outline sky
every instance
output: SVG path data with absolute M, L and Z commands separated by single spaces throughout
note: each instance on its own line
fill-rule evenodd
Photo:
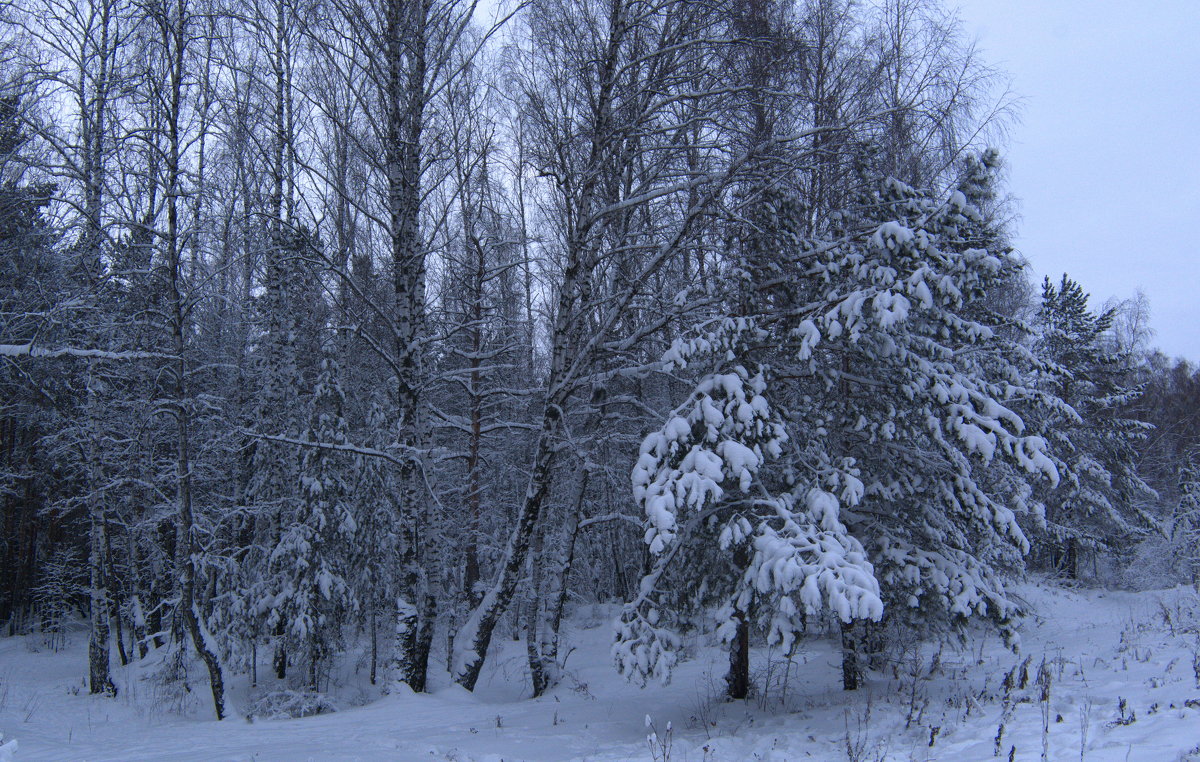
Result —
M 1013 92 L 1022 99 L 1020 121 L 1012 126 L 1006 152 L 1010 190 L 1017 199 L 1020 216 L 1015 244 L 1030 262 L 1038 278 L 1068 273 L 1089 292 L 1096 307 L 1112 296 L 1124 300 L 1140 289 L 1149 297 L 1155 345 L 1169 355 L 1200 362 L 1200 0 L 950 0 L 957 3 L 966 33 L 976 39 L 986 61 L 1009 72 Z

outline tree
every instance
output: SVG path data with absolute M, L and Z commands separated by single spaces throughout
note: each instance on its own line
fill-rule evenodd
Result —
M 75 336 L 59 338 L 86 341 L 94 347 L 112 342 L 120 318 L 107 310 L 104 303 L 110 269 L 108 258 L 111 219 L 110 176 L 115 161 L 115 144 L 123 132 L 119 123 L 120 91 L 129 74 L 127 42 L 130 35 L 132 6 L 120 0 L 95 0 L 80 4 L 72 13 L 53 3 L 31 3 L 19 8 L 18 24 L 37 43 L 25 64 L 45 99 L 61 97 L 69 104 L 69 124 L 42 119 L 48 111 L 22 111 L 20 133 L 36 135 L 44 151 L 36 164 L 59 182 L 60 198 L 78 211 L 71 221 L 71 240 L 74 311 L 88 319 L 70 321 L 79 327 Z M 115 690 L 109 672 L 110 617 L 115 613 L 110 587 L 115 581 L 108 578 L 109 480 L 115 475 L 103 447 L 99 408 L 112 401 L 118 385 L 104 383 L 89 363 L 80 390 L 78 418 L 67 415 L 68 437 L 78 449 L 66 458 L 79 461 L 80 487 L 88 520 L 88 560 L 91 590 L 89 652 L 90 692 L 114 696 Z M 9 117 L 19 115 L 10 108 Z
M 190 0 L 163 0 L 146 7 L 149 35 L 146 42 L 152 54 L 148 74 L 155 78 L 144 94 L 154 129 L 147 134 L 148 148 L 155 156 L 156 174 L 147 180 L 158 187 L 162 202 L 161 217 L 152 218 L 157 249 L 156 286 L 162 297 L 158 340 L 165 351 L 160 370 L 162 402 L 159 410 L 173 425 L 174 574 L 178 597 L 175 612 L 182 632 L 186 634 L 208 673 L 215 714 L 219 721 L 230 714 L 226 671 L 218 644 L 209 629 L 203 600 L 205 559 L 198 508 L 193 453 L 197 404 L 193 387 L 194 309 L 198 295 L 196 276 L 200 275 L 196 259 L 188 260 L 188 232 L 184 200 L 189 190 L 189 149 L 192 145 L 189 119 L 195 112 L 189 109 L 198 21 L 196 8 Z
M 320 691 L 323 664 L 342 642 L 342 627 L 357 603 L 346 579 L 349 575 L 350 543 L 358 531 L 350 496 L 346 455 L 317 447 L 305 449 L 299 475 L 303 505 L 281 529 L 277 543 L 270 552 L 268 569 L 278 577 L 267 622 L 271 627 L 277 620 L 287 639 L 297 645 L 308 661 L 307 683 L 312 691 Z M 342 414 L 345 399 L 338 381 L 338 367 L 330 357 L 323 360 L 314 395 L 310 424 L 305 437 L 306 441 L 345 445 L 348 428 Z
M 1200 433 L 1196 368 L 1145 352 L 1144 305 L 1131 305 L 1121 326 L 1089 311 L 1075 286 L 1053 288 L 1037 318 L 1022 262 L 1011 250 L 997 152 L 971 150 L 1007 105 L 984 97 L 995 81 L 936 0 L 516 1 L 485 23 L 474 0 L 81 0 L 19 0 L 8 16 L 26 36 L 0 83 L 0 616 L 14 633 L 74 612 L 88 613 L 91 690 L 112 693 L 111 648 L 122 662 L 167 646 L 165 677 L 184 679 L 191 656 L 207 671 L 217 717 L 228 717 L 230 676 L 246 669 L 257 688 L 260 650 L 272 647 L 276 678 L 319 691 L 338 651 L 369 650 L 371 681 L 421 692 L 443 641 L 451 680 L 473 689 L 497 634 L 523 635 L 533 694 L 562 679 L 571 601 L 624 601 L 613 657 L 632 680 L 668 677 L 683 632 L 713 627 L 728 649 L 727 696 L 746 698 L 755 643 L 792 644 L 816 627 L 841 627 L 844 686 L 853 687 L 888 626 L 939 634 L 984 617 L 1009 635 L 1019 608 L 1004 586 L 1033 537 L 1048 553 L 1145 534 L 1136 509 L 1154 513 L 1140 476 L 1171 506 L 1189 487 L 1177 477 Z
M 1088 296 L 1079 284 L 1065 275 L 1056 287 L 1047 276 L 1042 286 L 1042 305 L 1038 314 L 1039 337 L 1034 351 L 1048 365 L 1042 386 L 1068 404 L 1044 425 L 1061 465 L 1063 486 L 1041 497 L 1046 505 L 1046 530 L 1051 565 L 1073 579 L 1079 575 L 1080 551 L 1110 549 L 1140 537 L 1159 524 L 1145 507 L 1157 496 L 1136 471 L 1136 448 L 1147 435 L 1148 426 L 1125 415 L 1123 411 L 1138 400 L 1142 389 L 1132 384 L 1133 369 L 1128 355 L 1117 350 L 1109 335 L 1115 314 L 1111 309 L 1098 314 L 1087 308 Z
M 326 108 L 322 113 L 343 137 L 363 142 L 378 195 L 367 203 L 359 197 L 345 200 L 371 218 L 380 229 L 390 283 L 386 298 L 366 305 L 385 337 L 375 341 L 360 327 L 358 334 L 388 369 L 392 391 L 391 450 L 399 454 L 394 522 L 397 527 L 397 598 L 393 612 L 395 639 L 390 663 L 396 680 L 416 691 L 424 691 L 438 600 L 430 586 L 421 542 L 433 514 L 422 458 L 428 443 L 427 405 L 422 396 L 427 384 L 427 242 L 421 226 L 427 195 L 426 173 L 430 164 L 427 130 L 431 104 L 462 71 L 462 58 L 457 55 L 473 16 L 474 4 L 460 0 L 415 3 L 398 0 L 338 0 L 330 5 L 329 22 L 309 29 L 315 52 L 347 85 L 355 107 L 342 114 Z M 366 118 L 366 137 L 346 116 Z M 353 290 L 356 284 L 343 269 L 338 278 Z M 352 190 L 340 181 L 331 184 L 334 191 L 345 194 Z
M 0 98 L 0 337 L 14 346 L 31 346 L 36 341 L 61 339 L 62 330 L 57 307 L 76 290 L 68 262 L 56 246 L 58 239 L 47 213 L 55 188 L 28 176 L 30 135 L 26 126 L 30 95 L 16 82 Z M 5 581 L 0 607 L 0 621 L 7 622 L 12 635 L 33 615 L 31 595 L 39 569 L 45 561 L 46 540 L 42 508 L 56 497 L 55 482 L 50 473 L 53 459 L 45 446 L 44 434 L 54 429 L 55 406 L 65 402 L 54 387 L 55 369 L 7 355 L 0 366 L 0 494 L 0 575 Z
M 766 400 L 767 383 L 761 370 L 753 375 L 739 364 L 729 372 L 703 376 L 690 398 L 668 420 L 660 431 L 645 438 L 633 476 L 634 496 L 647 515 L 646 541 L 656 562 L 640 584 L 638 597 L 624 607 L 613 652 L 619 671 L 643 683 L 649 675 L 668 680 L 680 643 L 668 625 L 680 612 L 663 611 L 661 597 L 669 583 L 668 572 L 688 540 L 700 535 L 734 557 L 732 574 L 716 575 L 694 568 L 700 579 L 675 580 L 674 585 L 724 585 L 715 595 L 726 600 L 718 615 L 723 640 L 735 641 L 726 692 L 733 698 L 745 698 L 746 627 L 753 596 L 767 621 L 769 643 L 788 649 L 800 628 L 798 618 L 830 608 L 844 623 L 861 618 L 878 619 L 883 611 L 879 588 L 861 545 L 847 532 L 839 514 L 839 498 L 834 492 L 784 479 L 782 490 L 768 488 L 761 473 L 768 459 L 778 460 L 788 439 L 787 429 Z M 738 354 L 727 338 L 749 328 L 748 322 L 729 321 L 718 334 L 673 349 L 669 361 L 683 365 L 705 353 Z M 848 482 L 842 496 L 853 500 L 862 483 Z
M 565 439 L 576 416 L 586 416 L 593 402 L 608 395 L 607 384 L 638 373 L 646 358 L 640 350 L 645 339 L 664 330 L 678 316 L 675 310 L 651 312 L 671 285 L 681 286 L 676 268 L 699 241 L 701 221 L 711 216 L 732 178 L 727 148 L 705 141 L 693 151 L 675 140 L 693 127 L 714 126 L 731 87 L 714 74 L 697 84 L 687 63 L 718 25 L 718 17 L 700 4 L 671 2 L 651 6 L 640 2 L 597 3 L 551 0 L 532 4 L 528 15 L 531 50 L 521 69 L 522 104 L 537 148 L 530 160 L 549 184 L 555 282 L 549 305 L 548 362 L 529 480 L 500 564 L 480 603 L 471 611 L 455 639 L 451 668 L 455 681 L 469 689 L 475 686 L 498 621 L 514 598 L 531 552 L 546 521 Z M 711 163 L 694 161 L 697 151 L 712 159 Z
M 1193 587 L 1200 591 L 1200 453 L 1194 453 L 1180 475 L 1180 498 L 1175 514 L 1175 529 L 1184 539 L 1189 571 Z
M 747 573 L 734 579 L 731 595 L 743 602 L 758 593 L 760 613 L 772 642 L 783 642 L 804 627 L 803 616 L 830 606 L 844 625 L 844 687 L 857 688 L 862 635 L 851 622 L 881 617 L 880 599 L 892 616 L 906 612 L 926 627 L 955 626 L 974 616 L 987 617 L 1010 636 L 1018 607 L 1006 595 L 997 570 L 1029 548 L 1015 515 L 1032 507 L 989 488 L 988 472 L 1004 461 L 1033 477 L 1058 478 L 1041 437 L 1026 435 L 1024 421 L 1003 401 L 1027 395 L 1021 379 L 1029 379 L 1018 349 L 1002 339 L 977 307 L 990 285 L 1002 281 L 1020 263 L 1005 253 L 975 248 L 978 213 L 960 190 L 939 201 L 890 178 L 859 207 L 862 215 L 841 239 L 806 241 L 787 252 L 787 267 L 806 274 L 795 296 L 678 345 L 665 358 L 674 363 L 699 347 L 744 366 L 752 360 L 765 368 L 759 389 L 767 389 L 787 434 L 774 477 L 764 468 L 763 483 L 785 486 L 790 499 L 778 492 L 743 524 L 729 523 L 719 540 L 753 538 Z M 618 665 L 638 675 L 669 661 L 673 643 L 648 604 L 675 553 L 662 551 L 661 527 L 701 530 L 710 489 L 684 454 L 721 446 L 718 433 L 686 433 L 711 405 L 703 405 L 709 380 L 700 381 L 695 412 L 647 441 L 635 477 L 635 491 L 648 515 L 647 541 L 660 558 L 624 615 L 618 638 Z M 717 485 L 729 480 L 719 457 L 694 455 Z M 818 559 L 839 559 L 832 571 L 810 560 L 823 543 L 838 550 Z M 746 420 L 755 410 L 748 392 L 735 410 Z M 638 486 L 664 480 L 670 487 L 659 494 Z M 755 469 L 746 469 L 742 489 L 754 482 Z M 791 536 L 779 542 L 778 520 Z M 775 503 L 781 499 L 790 513 L 781 515 Z M 799 589 L 801 606 L 790 596 Z

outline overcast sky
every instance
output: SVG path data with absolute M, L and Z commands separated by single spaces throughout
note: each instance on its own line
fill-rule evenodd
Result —
M 1097 307 L 1109 297 L 1128 298 L 1140 287 L 1149 297 L 1156 343 L 1165 353 L 1200 362 L 1200 0 L 949 0 L 959 5 L 966 32 L 975 35 L 987 61 L 1011 73 L 1013 90 L 1023 98 L 1023 112 L 1007 147 L 1011 191 L 1019 198 L 1021 218 L 1016 243 L 1039 276 L 1069 273 L 1089 291 Z

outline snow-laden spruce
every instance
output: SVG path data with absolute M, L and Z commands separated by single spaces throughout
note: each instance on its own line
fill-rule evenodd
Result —
M 1037 316 L 1038 337 L 1033 350 L 1042 363 L 1038 385 L 1066 403 L 1044 421 L 1047 436 L 1053 443 L 1064 485 L 1042 497 L 1046 513 L 1035 525 L 1050 566 L 1072 578 L 1078 576 L 1082 555 L 1146 536 L 1153 529 L 1161 530 L 1159 521 L 1146 509 L 1159 497 L 1137 472 L 1137 453 L 1152 425 L 1133 419 L 1125 412 L 1142 394 L 1142 386 L 1136 383 L 1133 358 L 1110 340 L 1115 310 L 1093 313 L 1088 306 L 1088 296 L 1079 283 L 1064 275 L 1056 287 L 1048 277 L 1043 281 L 1041 306 Z
M 731 592 L 725 611 L 746 611 L 751 596 L 770 603 L 769 640 L 788 645 L 800 628 L 796 617 L 830 608 L 844 621 L 860 618 L 878 619 L 883 612 L 878 587 L 860 544 L 847 533 L 839 518 L 839 496 L 815 487 L 800 493 L 771 494 L 757 476 L 768 459 L 778 459 L 787 440 L 786 428 L 769 407 L 763 372 L 751 373 L 737 365 L 727 373 L 710 374 L 702 379 L 689 400 L 669 418 L 661 429 L 645 438 L 632 476 L 634 496 L 647 514 L 646 541 L 657 560 L 641 582 L 639 595 L 622 613 L 613 652 L 619 671 L 641 683 L 651 676 L 667 682 L 680 642 L 658 600 L 667 570 L 683 546 L 678 534 L 696 532 L 702 525 L 716 530 L 719 549 L 730 554 L 736 546 L 749 545 L 751 558 Z M 735 637 L 728 615 L 718 630 L 726 641 Z M 852 504 L 862 491 L 848 487 L 841 497 Z M 675 346 L 671 357 L 679 358 L 682 348 Z
M 1181 472 L 1179 480 L 1180 497 L 1174 514 L 1173 533 L 1176 538 L 1183 541 L 1183 556 L 1186 561 L 1191 582 L 1194 589 L 1200 592 L 1200 449 L 1195 449 L 1188 454 L 1188 459 Z
M 968 178 L 943 201 L 891 179 L 863 203 L 840 239 L 782 247 L 772 271 L 785 275 L 762 287 L 742 276 L 754 314 L 720 320 L 673 345 L 663 358 L 669 369 L 704 370 L 688 400 L 644 441 L 633 475 L 634 496 L 645 512 L 647 545 L 656 560 L 618 623 L 614 654 L 619 670 L 637 680 L 667 677 L 681 645 L 677 630 L 697 604 L 718 609 L 718 632 L 738 648 L 756 621 L 769 641 L 788 647 L 813 614 L 827 609 L 843 624 L 848 688 L 857 685 L 855 651 L 862 647 L 858 620 L 880 620 L 886 603 L 891 616 L 928 628 L 959 626 L 975 616 L 992 621 L 1010 639 L 1019 609 L 1005 592 L 1000 572 L 1030 549 L 1017 517 L 1038 513 L 1030 484 L 1060 478 L 1044 438 L 1028 428 L 1021 413 L 1037 416 L 1059 401 L 1029 386 L 1035 363 L 1021 343 L 1022 327 L 989 311 L 986 295 L 1020 273 L 1021 262 L 991 239 L 984 218 L 972 204 L 993 165 L 982 159 L 968 166 Z

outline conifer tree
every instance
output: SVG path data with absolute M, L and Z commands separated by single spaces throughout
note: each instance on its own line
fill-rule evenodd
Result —
M 267 625 L 279 623 L 287 638 L 307 659 L 307 684 L 312 691 L 320 691 L 322 666 L 342 643 L 342 625 L 357 605 L 347 581 L 350 544 L 357 531 L 347 480 L 346 455 L 326 447 L 306 447 L 303 453 L 299 477 L 302 503 L 290 523 L 283 527 L 278 542 L 270 555 L 270 567 L 275 573 L 278 586 Z M 343 417 L 344 395 L 340 386 L 336 362 L 327 357 L 321 363 L 306 440 L 329 445 L 347 444 L 347 424 Z
M 1052 566 L 1072 578 L 1078 577 L 1081 551 L 1109 550 L 1142 536 L 1159 524 L 1144 507 L 1157 496 L 1136 472 L 1136 445 L 1145 438 L 1149 426 L 1126 416 L 1122 411 L 1139 398 L 1142 389 L 1132 383 L 1131 359 L 1120 352 L 1109 335 L 1114 317 L 1112 309 L 1095 314 L 1088 306 L 1088 296 L 1079 284 L 1065 274 L 1056 286 L 1047 276 L 1042 285 L 1042 303 L 1037 320 L 1040 333 L 1034 351 L 1045 364 L 1041 387 L 1067 403 L 1042 424 L 1058 458 L 1064 482 L 1059 488 L 1041 495 L 1045 506 L 1046 538 Z
M 1175 516 L 1175 530 L 1177 534 L 1182 535 L 1191 583 L 1196 590 L 1200 592 L 1200 449 L 1191 454 L 1180 475 L 1179 483 L 1180 497 Z
M 0 364 L 0 473 L 0 581 L 0 621 L 8 621 L 10 635 L 32 615 L 37 566 L 20 560 L 38 558 L 37 531 L 43 499 L 54 499 L 57 480 L 52 474 L 53 460 L 44 444 L 43 435 L 54 430 L 54 404 L 59 395 L 46 393 L 63 374 L 44 363 L 36 364 L 6 358 Z M 72 296 L 75 288 L 66 256 L 55 248 L 56 237 L 45 212 L 54 189 L 48 184 L 27 182 L 22 173 L 23 155 L 29 147 L 29 136 L 22 123 L 23 98 L 12 92 L 0 97 L 0 338 L 22 346 L 38 340 L 57 340 L 62 329 L 55 307 Z
M 794 295 L 674 347 L 665 358 L 671 367 L 703 351 L 741 367 L 733 373 L 702 377 L 691 400 L 645 443 L 634 475 L 636 496 L 647 514 L 647 541 L 658 560 L 621 620 L 615 652 L 620 670 L 639 677 L 668 672 L 677 643 L 666 616 L 652 602 L 684 534 L 698 532 L 722 500 L 731 500 L 727 529 L 717 536 L 722 550 L 750 538 L 752 560 L 732 592 L 743 603 L 751 593 L 771 603 L 759 609 L 772 642 L 784 642 L 804 627 L 803 616 L 829 607 L 846 628 L 843 682 L 848 689 L 858 685 L 856 620 L 879 619 L 884 606 L 909 615 L 928 629 L 958 625 L 975 616 L 991 619 L 1009 637 L 1019 608 L 1006 594 L 998 572 L 1029 548 L 1016 516 L 1029 508 L 1020 498 L 989 490 L 992 464 L 1006 463 L 1027 479 L 1058 479 L 1043 438 L 1027 433 L 1024 421 L 1004 401 L 1027 396 L 1028 368 L 1019 349 L 1001 338 L 981 302 L 989 287 L 1011 276 L 1021 265 L 1007 251 L 980 249 L 982 217 L 960 189 L 941 201 L 892 179 L 863 202 L 840 240 L 808 241 L 786 253 L 791 271 L 806 273 Z M 730 483 L 755 492 L 749 510 L 727 496 Z M 748 439 L 743 427 L 752 432 L 779 430 L 763 441 Z M 755 452 L 729 465 L 726 453 Z

